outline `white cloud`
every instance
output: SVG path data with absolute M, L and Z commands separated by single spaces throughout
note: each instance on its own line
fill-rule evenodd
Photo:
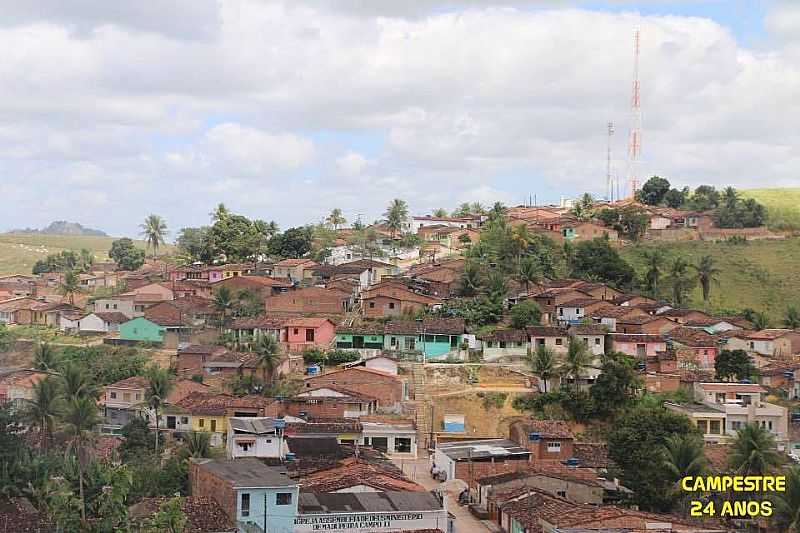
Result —
M 346 177 L 354 177 L 360 175 L 364 171 L 368 164 L 367 160 L 364 156 L 357 152 L 349 151 L 336 159 L 336 166 L 339 174 Z

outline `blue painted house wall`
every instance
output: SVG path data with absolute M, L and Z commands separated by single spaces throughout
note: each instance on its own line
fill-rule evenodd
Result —
M 237 522 L 253 523 L 271 533 L 292 533 L 294 529 L 294 520 L 297 514 L 299 490 L 296 486 L 273 488 L 236 488 L 237 514 Z M 277 497 L 278 493 L 291 493 L 291 504 L 285 505 L 277 505 Z M 249 494 L 250 502 L 250 509 L 246 517 L 242 509 L 242 494 Z M 264 529 L 264 522 L 265 518 L 268 526 Z M 266 498 L 266 515 L 265 512 L 265 496 Z

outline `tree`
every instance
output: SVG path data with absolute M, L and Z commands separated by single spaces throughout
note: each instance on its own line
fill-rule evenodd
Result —
M 722 272 L 720 270 L 714 267 L 714 259 L 709 255 L 704 255 L 700 260 L 697 265 L 692 265 L 696 272 L 698 281 L 701 287 L 704 302 L 706 306 L 708 305 L 710 293 L 710 287 L 712 282 L 719 283 L 718 275 Z
M 599 238 L 578 243 L 573 247 L 571 266 L 571 276 L 586 279 L 590 278 L 609 283 L 618 287 L 630 286 L 635 278 L 635 273 L 633 269 L 610 244 L 607 238 Z
M 219 316 L 220 328 L 222 329 L 226 323 L 229 315 L 234 308 L 235 302 L 232 292 L 229 287 L 223 286 L 218 288 L 214 294 L 212 304 Z
M 55 422 L 60 413 L 61 403 L 59 384 L 55 378 L 48 376 L 36 383 L 33 388 L 33 398 L 27 402 L 24 411 L 24 415 L 31 425 L 38 427 L 40 434 L 40 447 L 46 455 L 49 446 L 50 438 L 53 432 Z
M 167 231 L 167 225 L 163 218 L 154 214 L 150 214 L 140 226 L 142 230 L 141 234 L 146 240 L 148 247 L 151 247 L 153 251 L 153 259 L 156 259 L 159 246 L 164 244 Z
M 684 306 L 688 298 L 689 291 L 694 287 L 695 281 L 689 274 L 689 263 L 682 257 L 678 256 L 673 261 L 670 267 L 669 281 L 672 289 L 673 304 L 679 307 Z
M 468 201 L 459 205 L 459 207 L 452 212 L 452 217 L 464 217 L 468 216 L 472 214 L 472 207 Z
M 800 533 L 800 466 L 792 466 L 786 473 L 786 484 L 785 491 L 775 493 L 775 506 L 774 523 L 779 530 L 788 533 Z
M 769 474 L 777 468 L 782 462 L 780 456 L 776 450 L 775 439 L 769 431 L 755 423 L 750 423 L 738 430 L 734 439 L 728 458 L 729 467 L 738 475 L 753 476 L 761 476 Z
M 673 485 L 671 476 L 655 458 L 654 452 L 665 446 L 668 439 L 674 435 L 684 435 L 697 434 L 698 430 L 685 415 L 668 411 L 661 407 L 650 408 L 636 407 L 626 411 L 617 418 L 608 436 L 609 456 L 621 468 L 623 484 L 634 491 L 634 500 L 642 510 L 669 511 L 673 504 L 670 489 Z
M 587 344 L 581 339 L 574 336 L 570 336 L 568 341 L 567 350 L 560 368 L 563 373 L 573 379 L 575 388 L 576 395 L 580 388 L 579 380 L 584 370 L 591 365 L 593 358 L 587 347 Z
M 630 205 L 619 209 L 619 225 L 624 235 L 632 241 L 636 241 L 640 240 L 647 230 L 649 226 L 650 218 L 646 211 L 634 205 Z
M 666 195 L 670 189 L 670 183 L 665 179 L 658 176 L 653 176 L 647 180 L 642 187 L 636 194 L 637 199 L 643 203 L 654 206 L 661 205 L 664 201 Z
M 79 253 L 79 264 L 81 272 L 89 272 L 94 263 L 94 255 L 88 249 L 82 248 Z
M 278 360 L 279 350 L 279 346 L 277 340 L 271 335 L 262 335 L 259 339 L 255 347 L 257 355 L 257 361 L 262 371 L 262 379 L 265 384 L 267 383 L 267 374 L 271 378 Z
M 338 230 L 338 227 L 346 224 L 346 220 L 343 215 L 341 208 L 334 208 L 326 219 L 326 223 L 334 228 L 334 230 Z
M 74 270 L 69 270 L 64 273 L 63 278 L 59 285 L 58 290 L 61 295 L 72 305 L 74 305 L 74 301 L 75 295 L 81 293 L 82 291 L 79 278 L 77 274 Z
M 800 312 L 796 305 L 790 304 L 787 308 L 784 317 L 784 325 L 788 328 L 792 329 L 796 329 L 800 328 Z
M 526 257 L 520 262 L 517 274 L 517 280 L 524 284 L 526 294 L 529 294 L 530 285 L 531 283 L 539 285 L 543 277 L 540 266 L 534 257 Z
M 599 414 L 607 416 L 622 408 L 629 406 L 633 401 L 637 392 L 641 387 L 642 383 L 636 371 L 633 359 L 625 354 L 617 353 L 609 353 L 605 355 L 600 375 L 596 379 L 590 390 L 591 395 Z
M 486 280 L 486 290 L 488 293 L 490 299 L 502 303 L 508 293 L 508 285 L 505 277 L 501 272 L 494 270 L 489 273 Z
M 133 240 L 129 238 L 121 238 L 112 242 L 111 248 L 108 254 L 111 259 L 115 262 L 120 270 L 129 271 L 133 271 L 138 269 L 144 264 L 145 258 L 145 251 L 135 246 Z
M 723 381 L 750 379 L 757 371 L 755 366 L 751 358 L 745 350 L 738 349 L 736 350 L 722 350 L 715 359 L 715 371 L 716 379 Z
M 541 317 L 541 311 L 535 300 L 526 300 L 515 305 L 510 312 L 512 327 L 516 329 L 522 329 L 528 326 L 538 325 Z
M 299 227 L 289 228 L 281 234 L 276 235 L 269 240 L 268 247 L 269 252 L 274 255 L 287 258 L 299 258 L 304 256 L 311 251 L 313 239 L 313 228 L 309 226 Z
M 527 357 L 527 362 L 529 367 L 534 374 L 540 378 L 544 388 L 543 392 L 547 394 L 547 381 L 550 377 L 555 376 L 557 372 L 555 355 L 551 348 L 544 345 L 539 345 L 533 353 Z
M 661 278 L 665 257 L 663 251 L 659 248 L 645 249 L 642 254 L 645 261 L 646 270 L 644 275 L 645 287 L 648 292 L 652 297 L 657 299 L 659 294 L 659 282 Z
M 150 429 L 148 421 L 144 418 L 140 416 L 134 416 L 121 430 L 121 434 L 124 440 L 120 446 L 119 450 L 122 460 L 127 463 L 132 461 L 140 457 L 149 455 L 154 447 L 154 434 Z
M 390 230 L 393 239 L 398 232 L 402 232 L 406 225 L 409 219 L 408 206 L 405 201 L 398 199 L 394 199 L 390 204 L 384 214 L 386 227 Z
M 462 274 L 460 285 L 460 292 L 461 296 L 474 296 L 477 292 L 481 285 L 480 266 L 474 261 L 469 259 L 464 262 L 464 270 Z
M 686 191 L 681 191 L 677 189 L 673 188 L 668 191 L 664 196 L 663 201 L 666 206 L 675 209 L 682 208 L 686 201 Z
M 207 432 L 196 432 L 192 431 L 187 434 L 184 445 L 185 455 L 191 458 L 210 458 L 212 454 L 210 439 L 210 434 Z
M 534 236 L 525 224 L 521 224 L 513 228 L 511 238 L 514 244 L 517 256 L 517 264 L 520 265 L 523 255 L 527 250 L 530 243 Z
M 720 199 L 719 193 L 713 186 L 701 185 L 695 189 L 689 201 L 690 208 L 697 211 L 708 211 L 714 209 L 719 205 Z
M 50 372 L 56 370 L 59 364 L 59 360 L 58 353 L 52 345 L 46 342 L 41 342 L 35 347 L 33 365 L 35 369 L 46 372 Z
M 148 372 L 148 382 L 145 394 L 145 399 L 148 406 L 154 411 L 155 423 L 155 443 L 154 447 L 156 455 L 158 454 L 159 437 L 160 427 L 159 410 L 167 401 L 168 396 L 173 386 L 170 380 L 168 371 L 154 366 Z
M 665 471 L 668 479 L 672 481 L 674 485 L 671 491 L 672 497 L 677 500 L 689 496 L 680 490 L 677 484 L 683 477 L 696 477 L 705 475 L 708 471 L 708 462 L 704 454 L 704 446 L 702 438 L 697 435 L 676 434 L 666 438 L 665 442 L 661 449 L 661 466 Z
M 212 261 L 214 257 L 214 252 L 209 246 L 210 242 L 207 236 L 209 229 L 206 225 L 201 227 L 184 227 L 178 233 L 176 244 L 181 253 L 188 257 L 191 262 L 201 261 L 207 263 Z
M 184 533 L 188 520 L 182 510 L 183 500 L 180 496 L 175 496 L 160 505 L 158 510 L 150 519 L 147 526 L 143 533 Z
M 766 329 L 770 327 L 770 323 L 769 316 L 764 311 L 760 311 L 753 314 L 751 318 L 747 319 L 752 322 L 756 330 L 761 330 Z
M 439 218 L 443 218 L 448 216 L 448 215 L 447 211 L 443 208 L 438 208 L 433 212 L 433 216 Z
M 67 433 L 72 436 L 72 445 L 75 449 L 79 474 L 79 492 L 81 516 L 82 523 L 86 523 L 86 500 L 84 492 L 84 458 L 86 454 L 86 445 L 90 437 L 92 428 L 101 422 L 98 413 L 97 403 L 94 398 L 83 396 L 69 399 L 63 419 Z
M 61 387 L 65 396 L 69 400 L 75 400 L 85 398 L 95 398 L 97 391 L 95 383 L 85 369 L 80 363 L 73 362 L 69 362 L 63 366 L 61 376 Z
M 584 193 L 578 201 L 574 205 L 571 211 L 572 215 L 579 220 L 585 221 L 591 219 L 594 203 L 594 199 L 590 193 Z

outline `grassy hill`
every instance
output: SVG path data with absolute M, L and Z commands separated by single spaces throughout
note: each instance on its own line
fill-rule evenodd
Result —
M 50 254 L 58 253 L 64 250 L 73 250 L 77 251 L 83 248 L 87 249 L 94 254 L 97 260 L 107 259 L 107 255 L 112 243 L 117 237 L 86 236 L 78 235 L 7 234 L 0 234 L 0 274 L 30 274 L 34 263 Z M 144 248 L 144 241 L 136 241 L 137 246 Z
M 800 307 L 800 236 L 780 241 L 753 241 L 746 244 L 734 245 L 725 243 L 699 242 L 645 244 L 621 248 L 621 253 L 641 274 L 644 269 L 641 251 L 648 247 L 658 246 L 668 254 L 667 264 L 679 254 L 695 265 L 701 256 L 708 254 L 713 257 L 716 267 L 722 271 L 719 277 L 720 283 L 711 288 L 711 310 L 743 309 L 747 307 L 766 311 L 775 325 L 779 325 L 787 305 L 792 303 Z M 692 304 L 702 309 L 702 297 L 698 286 L 692 293 Z
M 800 187 L 796 188 L 780 188 L 748 189 L 739 191 L 742 197 L 747 198 L 753 198 L 765 206 L 768 211 L 768 225 L 773 229 L 800 229 Z

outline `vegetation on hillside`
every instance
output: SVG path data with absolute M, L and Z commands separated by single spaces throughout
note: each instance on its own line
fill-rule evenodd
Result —
M 770 229 L 792 231 L 800 229 L 800 188 L 747 189 L 739 191 L 743 198 L 751 198 L 764 205 L 767 211 L 767 224 Z

